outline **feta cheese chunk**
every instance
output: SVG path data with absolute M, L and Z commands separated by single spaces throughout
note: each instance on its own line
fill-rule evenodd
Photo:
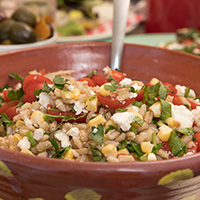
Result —
M 41 92 L 39 95 L 39 102 L 43 107 L 47 108 L 47 105 L 51 103 L 51 99 L 49 95 L 47 95 L 49 94 L 45 92 Z
M 29 141 L 27 136 L 24 136 L 26 137 L 22 137 L 24 138 L 20 140 L 17 145 L 21 150 L 24 149 L 30 149 L 31 145 L 31 143 Z
M 80 102 L 81 101 L 76 101 L 74 105 L 74 110 L 76 111 L 76 115 L 78 115 L 82 112 L 84 107 L 85 107 L 85 104 Z
M 120 84 L 122 87 L 126 85 L 131 85 L 132 81 L 132 80 L 128 78 L 125 78 L 121 80 L 120 83 Z
M 36 129 L 34 132 L 33 138 L 38 141 L 43 137 L 45 131 L 43 129 L 39 128 L 40 129 Z
M 79 136 L 79 129 L 76 127 L 74 127 L 70 129 L 67 133 L 67 135 L 75 137 Z
M 173 105 L 171 106 L 172 110 L 172 117 L 181 124 L 178 129 L 180 129 L 192 127 L 194 119 L 192 118 L 194 118 L 192 112 L 186 108 L 186 107 L 182 105 L 178 106 L 177 105 Z
M 54 136 L 54 137 L 60 141 L 61 141 L 61 147 L 64 148 L 68 147 L 68 146 L 72 144 L 70 143 L 68 135 L 67 135 L 61 131 L 60 130 L 56 132 Z
M 184 96 L 185 94 L 185 92 L 186 86 L 176 85 L 175 87 L 177 90 L 177 95 Z M 195 99 L 196 95 L 195 92 L 193 91 L 195 90 L 190 89 L 189 94 L 190 97 L 194 97 Z
M 135 116 L 135 114 L 131 112 L 123 112 L 119 113 L 115 113 L 111 118 L 114 122 L 115 123 L 124 131 L 128 131 L 131 127 L 131 124 Z

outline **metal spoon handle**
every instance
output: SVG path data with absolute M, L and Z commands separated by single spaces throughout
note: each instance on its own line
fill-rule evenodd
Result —
M 121 65 L 121 61 L 124 43 L 125 30 L 128 14 L 130 2 L 130 0 L 114 0 L 114 4 L 113 29 L 112 39 L 111 52 L 111 69 L 116 69 L 120 70 Z

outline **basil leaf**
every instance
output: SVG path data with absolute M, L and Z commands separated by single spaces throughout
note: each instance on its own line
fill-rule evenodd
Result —
M 24 78 L 18 74 L 16 73 L 9 73 L 9 75 L 10 77 L 18 80 L 23 81 Z
M 190 88 L 188 86 L 185 90 L 185 92 L 184 97 L 187 98 L 189 97 Z
M 15 91 L 16 90 L 8 90 L 8 97 L 10 101 L 21 100 L 24 95 L 23 89 L 21 88 Z
M 106 162 L 106 158 L 104 157 L 99 149 L 90 144 L 89 145 L 89 146 L 92 152 L 92 157 L 94 162 Z
M 9 87 L 9 85 L 7 83 L 3 86 L 5 87 L 0 88 L 0 92 L 3 92 L 4 89 L 8 89 Z
M 160 97 L 160 98 L 165 100 L 168 94 L 167 89 L 160 81 L 160 85 L 158 93 Z
M 109 132 L 109 131 L 114 129 L 119 132 L 123 132 L 122 131 L 118 129 L 114 126 L 112 125 L 108 125 L 108 127 L 105 132 L 105 133 Z
M 144 103 L 134 100 L 132 104 L 132 105 L 136 106 L 140 108 L 143 104 Z
M 69 146 L 65 148 L 59 149 L 59 145 L 58 145 L 56 140 L 55 139 L 51 139 L 51 141 L 50 141 L 54 148 L 56 152 L 52 157 L 55 158 L 61 159 L 65 153 L 71 149 L 71 146 Z
M 133 120 L 133 123 L 135 123 L 139 125 L 140 126 L 144 125 L 143 124 L 143 120 L 138 116 L 135 116 Z
M 168 118 L 172 117 L 171 108 L 171 107 L 170 103 L 167 102 L 161 99 L 160 98 L 161 106 L 161 114 L 160 118 L 163 122 L 164 121 Z
M 185 128 L 177 130 L 180 134 L 181 133 L 185 135 L 192 135 L 193 137 L 194 133 L 192 126 L 191 128 Z
M 65 79 L 59 76 L 57 74 L 53 80 L 54 84 L 54 87 L 59 89 L 63 89 L 63 88 L 67 82 L 69 80 L 63 80 Z
M 120 112 L 126 112 L 127 110 L 128 109 L 118 108 L 117 107 L 117 111 Z
M 137 144 L 133 142 L 131 142 L 131 143 L 127 145 L 127 149 L 132 153 L 136 152 L 139 156 L 142 156 L 144 154 L 141 149 L 139 144 Z
M 152 153 L 157 153 L 155 152 L 159 151 L 162 146 L 162 143 L 158 143 L 155 145 L 154 146 L 152 150 Z
M 9 118 L 5 113 L 1 113 L 2 118 L 2 122 L 6 124 L 7 127 L 14 125 L 14 122 L 11 120 Z
M 178 157 L 182 156 L 187 153 L 187 148 L 185 143 L 176 135 L 176 131 L 173 131 L 170 138 L 169 144 L 173 154 L 178 156 Z
M 133 122 L 131 125 L 131 130 L 134 134 L 135 132 L 135 136 L 137 134 L 136 130 L 135 125 Z
M 29 132 L 26 132 L 26 134 L 28 138 L 28 139 L 30 142 L 32 146 L 36 146 L 37 145 L 37 141 L 33 138 L 33 133 L 31 131 L 27 131 Z
M 101 146 L 102 146 L 102 144 L 104 137 L 104 127 L 101 123 L 98 127 L 92 126 L 92 129 L 90 133 L 91 138 L 98 144 Z
M 121 141 L 118 146 L 119 151 L 121 149 L 123 149 L 127 147 L 127 140 L 126 139 L 122 141 Z
M 90 101 L 96 98 L 96 94 L 92 96 L 89 98 L 89 102 Z
M 33 92 L 37 100 L 39 100 L 39 98 L 38 98 L 40 93 L 43 92 L 50 93 L 48 92 L 52 91 L 52 87 L 51 89 L 46 82 L 47 81 L 45 81 L 42 89 L 38 90 L 36 90 Z
M 88 77 L 89 78 L 90 78 L 96 74 L 97 74 L 98 70 L 96 69 L 94 70 L 86 76 Z
M 119 86 L 118 82 L 116 82 L 110 75 L 109 79 L 110 77 L 110 81 L 111 85 L 104 85 L 104 87 L 107 91 L 108 90 L 112 92 L 116 91 Z

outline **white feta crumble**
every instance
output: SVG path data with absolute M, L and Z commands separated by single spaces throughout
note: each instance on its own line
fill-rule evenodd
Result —
M 49 95 L 45 92 L 41 92 L 39 95 L 39 102 L 43 107 L 47 108 L 47 105 L 51 103 L 51 99 Z
M 142 87 L 143 86 L 138 85 L 138 83 L 134 83 L 132 86 L 135 90 L 140 91 Z
M 25 125 L 28 126 L 32 126 L 32 121 L 26 117 L 24 120 Z
M 79 136 L 79 129 L 76 127 L 72 127 L 67 133 L 68 136 L 72 136 L 75 137 Z
M 64 148 L 69 146 L 70 145 L 72 144 L 70 143 L 68 135 L 67 135 L 61 131 L 60 130 L 58 131 L 54 134 L 54 137 L 60 141 L 61 141 L 61 147 Z
M 76 101 L 74 105 L 74 110 L 76 111 L 76 115 L 78 115 L 82 112 L 84 107 L 85 107 L 85 104 L 79 101 Z
M 172 116 L 175 120 L 181 123 L 180 127 L 177 129 L 180 129 L 192 127 L 194 119 L 193 119 L 194 117 L 191 111 L 186 108 L 185 106 L 181 105 L 179 106 L 171 104 Z
M 98 131 L 98 129 L 96 128 L 94 128 L 93 133 L 97 133 Z
M 42 138 L 45 132 L 43 129 L 39 128 L 40 129 L 36 129 L 34 132 L 33 138 L 38 141 Z
M 187 86 L 175 85 L 175 87 L 177 91 L 177 95 L 184 96 L 185 95 L 185 91 L 186 87 Z M 193 91 L 195 90 L 190 89 L 189 94 L 190 97 L 194 97 L 195 99 L 196 95 L 195 92 Z
M 136 93 L 130 93 L 129 96 L 129 98 L 135 98 L 139 95 Z
M 71 92 L 72 91 L 74 90 L 74 86 L 70 85 L 69 84 L 68 88 Z
M 24 136 L 26 137 L 22 137 L 24 138 L 20 140 L 17 145 L 21 150 L 24 149 L 30 149 L 31 145 L 29 141 L 27 136 Z
M 115 123 L 119 125 L 119 126 L 123 131 L 127 131 L 131 128 L 131 124 L 135 116 L 135 114 L 131 112 L 122 112 L 120 113 L 115 113 L 111 118 Z
M 120 84 L 122 87 L 126 85 L 131 85 L 132 81 L 132 80 L 128 78 L 125 78 L 121 80 L 120 83 Z

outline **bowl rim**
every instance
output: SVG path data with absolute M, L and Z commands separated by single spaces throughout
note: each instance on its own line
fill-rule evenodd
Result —
M 192 155 L 189 155 L 177 158 L 162 160 L 142 162 L 137 162 L 139 161 L 133 162 L 116 163 L 92 162 L 87 162 L 71 161 L 59 159 L 35 156 L 33 160 L 33 155 L 28 155 L 20 152 L 16 152 L 6 149 L 0 148 L 0 157 L 2 161 L 6 161 L 12 163 L 16 163 L 26 165 L 32 168 L 39 168 L 37 169 L 47 168 L 50 170 L 57 170 L 66 171 L 70 170 L 77 171 L 75 170 L 84 171 L 109 171 L 111 170 L 117 172 L 142 172 L 150 170 L 156 172 L 159 166 L 160 170 L 164 164 L 169 170 L 178 168 L 174 166 L 180 165 L 179 166 L 184 169 L 186 165 L 189 168 L 191 160 L 195 160 L 194 161 L 193 165 L 195 165 L 197 169 L 200 164 L 200 153 L 196 153 Z M 55 48 L 55 47 L 70 46 L 76 47 L 92 45 L 93 46 L 99 45 L 105 46 L 103 45 L 110 46 L 112 42 L 106 42 L 96 41 L 94 42 L 84 42 L 66 43 L 62 43 L 52 44 L 45 46 L 32 47 L 24 49 L 20 49 L 8 52 L 1 52 L 0 57 L 14 54 L 18 54 L 23 52 Z M 190 54 L 183 52 L 176 51 L 165 49 L 158 47 L 146 46 L 148 45 L 131 44 L 125 43 L 125 46 L 133 46 L 137 47 L 157 50 L 163 52 L 167 52 L 171 54 L 175 54 L 183 56 L 187 56 L 200 61 L 200 57 L 195 55 Z

